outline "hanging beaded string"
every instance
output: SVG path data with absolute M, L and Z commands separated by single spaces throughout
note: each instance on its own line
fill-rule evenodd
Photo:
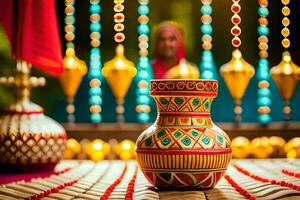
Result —
M 267 17 L 269 13 L 267 6 L 268 6 L 268 0 L 258 0 L 259 6 L 258 11 L 259 17 L 258 21 L 259 23 L 258 30 L 257 30 L 259 35 L 258 39 L 259 45 L 258 44 L 259 52 L 259 57 L 257 72 L 257 77 L 259 81 L 258 84 L 258 121 L 262 124 L 268 124 L 271 120 L 270 114 L 271 110 L 270 106 L 271 102 L 270 96 L 271 94 L 269 87 L 270 86 L 269 81 L 270 77 L 269 72 L 268 50 L 268 36 L 269 32 L 268 25 L 268 21 Z
M 89 84 L 90 86 L 89 93 L 90 97 L 89 99 L 90 109 L 89 107 L 90 113 L 90 119 L 92 123 L 99 123 L 102 121 L 101 110 L 102 101 L 101 78 L 102 80 L 101 71 L 102 66 L 100 48 L 101 41 L 100 43 L 101 33 L 100 35 L 101 28 L 100 17 L 101 19 L 100 13 L 101 11 L 100 0 L 90 0 L 90 9 L 89 7 L 90 15 L 90 29 L 91 33 L 90 36 L 91 40 L 90 44 L 92 48 L 91 47 L 90 54 L 90 62 L 88 75 L 90 80 Z
M 74 25 L 75 21 L 74 12 L 75 14 L 75 10 L 74 3 L 75 5 L 75 0 L 65 0 L 65 7 L 66 5 L 64 12 L 65 10 L 65 29 L 64 27 L 65 33 L 66 45 L 67 49 L 69 47 L 74 48 L 73 40 L 75 39 L 75 27 Z M 74 123 L 75 121 L 75 117 L 74 113 L 75 113 L 74 99 L 68 98 L 67 101 L 66 111 L 68 114 L 67 118 L 69 123 Z
M 288 27 L 290 23 L 290 21 L 288 17 L 290 14 L 290 10 L 288 6 L 288 5 L 290 2 L 290 0 L 281 0 L 283 7 L 281 11 L 284 17 L 283 17 L 282 21 L 283 29 L 281 30 L 281 34 L 283 37 L 282 42 L 281 40 L 282 46 L 286 49 L 284 50 L 288 50 L 288 49 L 290 45 L 290 41 L 288 38 L 289 34 L 290 36 L 290 31 Z M 283 112 L 285 115 L 285 119 L 287 120 L 290 118 L 289 115 L 291 111 L 290 102 L 284 102 L 284 105 Z
M 241 24 L 241 19 L 239 15 L 238 14 L 241 10 L 241 6 L 239 5 L 239 1 L 241 0 L 232 0 L 233 3 L 231 7 L 231 12 L 232 10 L 233 15 L 231 19 L 233 26 L 231 29 L 231 33 L 233 36 L 233 38 L 231 42 L 233 46 L 237 48 L 240 47 L 241 43 L 239 36 L 241 34 L 241 30 L 239 26 L 240 22 Z M 235 102 L 234 112 L 236 115 L 236 121 L 240 121 L 241 119 L 241 117 L 242 109 L 240 100 Z
M 115 10 L 114 18 L 115 26 L 114 24 L 114 29 L 116 32 L 114 36 L 114 41 L 117 43 L 122 43 L 125 39 L 125 35 L 123 32 L 125 28 L 124 24 L 123 23 L 125 19 L 125 15 L 122 13 L 124 10 L 124 4 L 123 6 L 124 0 L 114 0 L 115 5 L 114 6 L 114 12 Z M 117 121 L 120 122 L 124 122 L 125 119 L 124 114 L 125 109 L 124 106 L 124 100 L 120 101 L 117 101 L 116 111 L 117 113 Z
M 65 0 L 65 20 L 65 29 L 64 27 L 65 33 L 65 38 L 67 42 L 66 45 L 66 47 L 74 47 L 73 41 L 75 38 L 75 27 L 74 25 L 75 21 L 74 12 L 75 14 L 75 10 L 74 3 L 75 5 L 75 0 Z
M 239 37 L 240 33 L 241 35 L 241 30 L 239 26 L 241 19 L 239 15 L 237 14 L 240 12 L 241 8 L 239 4 L 239 1 L 241 0 L 232 0 L 233 3 L 231 7 L 231 11 L 233 12 L 233 17 L 232 15 L 231 21 L 234 26 L 231 29 L 231 34 L 234 36 L 232 40 L 232 45 L 237 48 L 241 45 L 241 41 Z
M 282 24 L 284 27 L 281 31 L 281 33 L 283 37 L 282 42 L 282 46 L 286 49 L 288 49 L 290 45 L 290 40 L 288 38 L 289 34 L 290 36 L 290 31 L 288 27 L 290 23 L 289 19 L 288 17 L 290 13 L 290 9 L 289 9 L 288 5 L 290 2 L 290 0 L 281 0 L 282 4 L 284 5 L 281 11 L 284 16 L 282 20 Z
M 137 78 L 137 84 L 138 86 L 136 92 L 137 97 L 136 102 L 137 104 L 136 109 L 138 122 L 145 123 L 149 122 L 150 118 L 150 108 L 149 87 L 149 83 L 152 78 L 151 66 L 150 61 L 148 56 L 149 38 L 150 29 L 148 24 L 149 20 L 148 13 L 149 15 L 149 5 L 148 7 L 149 0 L 138 0 L 139 4 L 138 11 L 139 16 L 138 19 L 139 24 L 138 27 L 138 37 L 139 45 L 138 43 L 139 51 L 138 69 Z
M 200 76 L 204 79 L 216 79 L 216 72 L 215 65 L 212 53 L 211 51 L 212 47 L 212 36 L 211 36 L 213 29 L 211 23 L 212 23 L 212 19 L 211 15 L 213 10 L 211 5 L 212 1 L 213 0 L 201 0 L 202 4 L 201 11 L 202 16 L 201 18 L 202 26 L 201 24 L 202 42 L 202 48 L 203 48 L 201 60 L 199 65 L 201 70 Z
M 124 41 L 125 40 L 125 36 L 123 32 L 121 31 L 123 31 L 125 27 L 123 23 L 125 18 L 124 14 L 122 13 L 124 9 L 124 4 L 123 6 L 124 0 L 114 0 L 115 5 L 114 7 L 114 11 L 117 13 L 114 16 L 114 22 L 116 23 L 114 27 L 114 29 L 116 32 L 114 36 L 114 38 L 115 42 L 120 43 Z

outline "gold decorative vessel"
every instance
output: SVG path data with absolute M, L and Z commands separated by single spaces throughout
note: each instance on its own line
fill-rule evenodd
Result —
M 118 115 L 117 117 L 117 121 L 120 122 L 124 122 L 124 118 L 123 114 L 125 109 L 123 105 L 124 103 L 124 98 L 135 75 L 136 75 L 137 71 L 134 65 L 135 64 L 125 58 L 124 53 L 124 46 L 120 43 L 116 48 L 116 56 L 111 60 L 105 63 L 103 68 L 102 71 L 103 75 L 106 79 L 115 97 L 117 102 L 117 106 L 116 111 Z
M 275 83 L 284 102 L 284 106 L 283 111 L 285 115 L 285 120 L 288 121 L 290 117 L 289 115 L 291 111 L 290 104 L 290 102 L 294 94 L 300 78 L 300 67 L 298 66 L 292 61 L 290 53 L 288 51 L 284 51 L 282 55 L 282 59 L 280 63 L 276 66 L 272 67 L 270 71 L 271 76 L 275 82 Z
M 240 51 L 240 50 L 237 49 L 232 52 L 232 59 L 227 63 L 222 66 L 221 65 L 220 71 L 221 75 L 223 78 L 230 93 L 234 100 L 235 104 L 235 106 L 234 111 L 236 115 L 235 120 L 238 124 L 241 120 L 241 112 L 242 114 L 241 102 L 245 92 L 252 77 L 254 76 L 255 72 L 254 67 L 244 60 Z

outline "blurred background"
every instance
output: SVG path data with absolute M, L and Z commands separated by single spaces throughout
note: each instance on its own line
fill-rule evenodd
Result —
M 153 44 L 153 33 L 160 22 L 167 20 L 173 20 L 181 24 L 184 29 L 186 55 L 188 60 L 198 65 L 202 49 L 201 35 L 200 28 L 201 24 L 200 1 L 188 0 L 170 0 L 163 4 L 159 1 L 154 0 L 149 2 L 150 10 L 150 23 L 151 31 L 149 43 Z M 232 50 L 230 29 L 232 25 L 230 21 L 232 14 L 230 10 L 232 2 L 227 0 L 225 1 L 213 1 L 213 23 L 213 54 L 217 68 L 230 60 Z M 255 0 L 240 1 L 242 22 L 240 26 L 242 30 L 241 38 L 242 42 L 241 49 L 244 59 L 250 63 L 256 68 L 258 60 L 257 36 L 258 16 L 257 12 L 258 4 Z M 35 89 L 32 95 L 32 100 L 43 106 L 46 114 L 60 122 L 66 122 L 67 116 L 65 111 L 66 101 L 58 79 L 42 73 L 47 79 L 47 86 Z M 89 26 L 89 1 L 77 1 L 75 5 L 76 10 L 75 17 L 76 37 L 74 41 L 77 56 L 88 64 L 90 47 Z M 281 9 L 282 5 L 280 1 L 271 1 L 269 5 L 269 54 L 270 68 L 280 62 L 283 49 L 281 45 Z M 137 21 L 137 13 L 138 1 L 125 1 L 125 31 L 126 37 L 125 44 L 125 53 L 128 59 L 136 63 L 138 58 Z M 101 50 L 103 63 L 111 59 L 114 55 L 113 5 L 113 1 L 101 1 L 102 39 Z M 224 83 L 219 75 L 219 95 L 213 104 L 212 110 L 213 120 L 217 122 L 230 122 L 234 117 L 233 108 L 234 104 Z M 299 37 L 300 33 L 300 28 L 297 20 L 300 16 L 299 10 L 300 6 L 296 1 L 291 1 L 290 5 L 291 13 L 290 17 L 291 43 L 290 51 L 293 59 L 296 64 L 300 63 Z M 257 122 L 257 80 L 254 76 L 243 99 L 243 122 Z M 87 77 L 85 77 L 80 87 L 75 100 L 76 111 L 75 113 L 77 122 L 89 122 L 88 90 L 89 86 Z M 10 57 L 10 48 L 2 29 L 0 29 L 0 76 L 10 74 L 15 64 Z M 115 113 L 115 103 L 113 95 L 107 83 L 103 80 L 103 101 L 102 112 L 103 122 L 114 122 L 116 118 Z M 272 121 L 283 121 L 282 107 L 283 103 L 273 81 L 271 81 L 271 91 L 272 95 L 271 114 Z M 136 82 L 133 82 L 125 99 L 126 114 L 125 114 L 126 122 L 136 122 L 135 101 L 136 97 L 135 92 Z M 65 48 L 64 31 L 64 1 L 56 0 L 56 4 L 62 44 Z M 291 104 L 292 110 L 291 121 L 300 121 L 299 103 L 300 99 L 300 89 L 298 88 Z M 0 87 L 0 106 L 4 108 L 12 99 L 12 93 L 4 87 Z M 151 119 L 154 120 L 156 116 L 156 110 L 152 101 Z M 153 49 L 151 44 L 150 49 L 150 58 L 153 54 Z M 34 70 L 34 74 L 42 75 L 38 71 Z

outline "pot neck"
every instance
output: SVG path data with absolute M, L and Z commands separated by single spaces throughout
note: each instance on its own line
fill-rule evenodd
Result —
M 212 126 L 213 124 L 210 114 L 211 106 L 212 100 L 213 102 L 213 97 L 191 96 L 190 97 L 186 96 L 156 96 L 154 97 L 156 104 L 158 113 L 156 123 L 161 126 Z

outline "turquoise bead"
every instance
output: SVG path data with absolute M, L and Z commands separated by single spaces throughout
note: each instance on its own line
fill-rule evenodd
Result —
M 137 96 L 142 95 L 148 95 L 149 94 L 149 90 L 146 88 L 138 88 L 136 92 L 136 94 Z
M 100 13 L 101 12 L 101 8 L 100 5 L 96 4 L 92 4 L 89 9 L 90 13 L 95 14 L 96 13 Z
M 258 10 L 258 14 L 261 16 L 267 17 L 269 14 L 269 10 L 265 7 L 259 7 Z
M 138 121 L 144 123 L 149 122 L 150 118 L 150 115 L 147 113 L 138 113 Z
M 258 95 L 262 97 L 270 97 L 271 94 L 270 89 L 266 88 L 262 88 L 258 90 Z
M 268 124 L 271 120 L 271 119 L 270 115 L 266 114 L 262 114 L 258 116 L 258 120 L 263 124 Z
M 99 23 L 92 23 L 91 22 L 90 27 L 91 32 L 99 32 L 101 29 L 101 24 Z
M 212 13 L 212 7 L 209 5 L 203 5 L 201 8 L 201 13 L 204 15 L 211 15 Z
M 201 27 L 201 32 L 204 34 L 212 34 L 212 28 L 211 24 L 202 24 Z
M 98 48 L 92 48 L 91 51 L 91 53 L 96 54 L 100 54 L 100 49 Z
M 265 58 L 261 58 L 260 60 L 259 58 L 259 65 L 267 65 L 268 66 L 269 65 L 269 61 Z
M 137 104 L 144 105 L 146 105 L 150 103 L 150 98 L 146 95 L 139 95 L 141 96 L 137 97 Z
M 145 35 L 149 34 L 150 30 L 149 26 L 146 24 L 140 24 L 138 27 L 138 33 L 141 34 L 147 34 Z
M 147 62 L 149 62 L 149 58 L 145 56 L 141 56 L 140 58 L 139 56 L 139 62 L 149 63 Z
M 258 26 L 258 29 L 257 30 L 260 36 L 261 35 L 268 36 L 269 34 L 269 28 L 266 26 Z
M 102 95 L 102 91 L 101 88 L 97 87 L 93 87 L 91 88 L 90 88 L 89 92 L 90 96 L 94 96 L 98 95 L 101 96 Z
M 141 70 L 137 73 L 139 73 L 139 77 L 142 79 L 147 79 L 149 75 L 149 73 L 145 70 Z
M 102 116 L 98 113 L 91 113 L 90 118 L 91 116 L 91 122 L 94 123 L 100 123 L 102 120 Z
M 201 77 L 203 79 L 213 79 L 214 77 L 213 73 L 212 72 L 208 70 L 204 70 L 203 72 L 202 70 Z
M 271 99 L 267 97 L 260 97 L 262 98 L 258 98 L 257 103 L 259 106 L 270 106 L 271 104 Z
M 149 7 L 146 5 L 141 5 L 138 7 L 138 11 L 139 15 L 145 15 L 149 14 Z
M 99 96 L 91 96 L 89 100 L 89 104 L 92 105 L 101 105 L 102 103 L 102 98 Z
M 65 16 L 65 24 L 74 24 L 75 22 L 75 17 L 71 15 L 67 16 Z

